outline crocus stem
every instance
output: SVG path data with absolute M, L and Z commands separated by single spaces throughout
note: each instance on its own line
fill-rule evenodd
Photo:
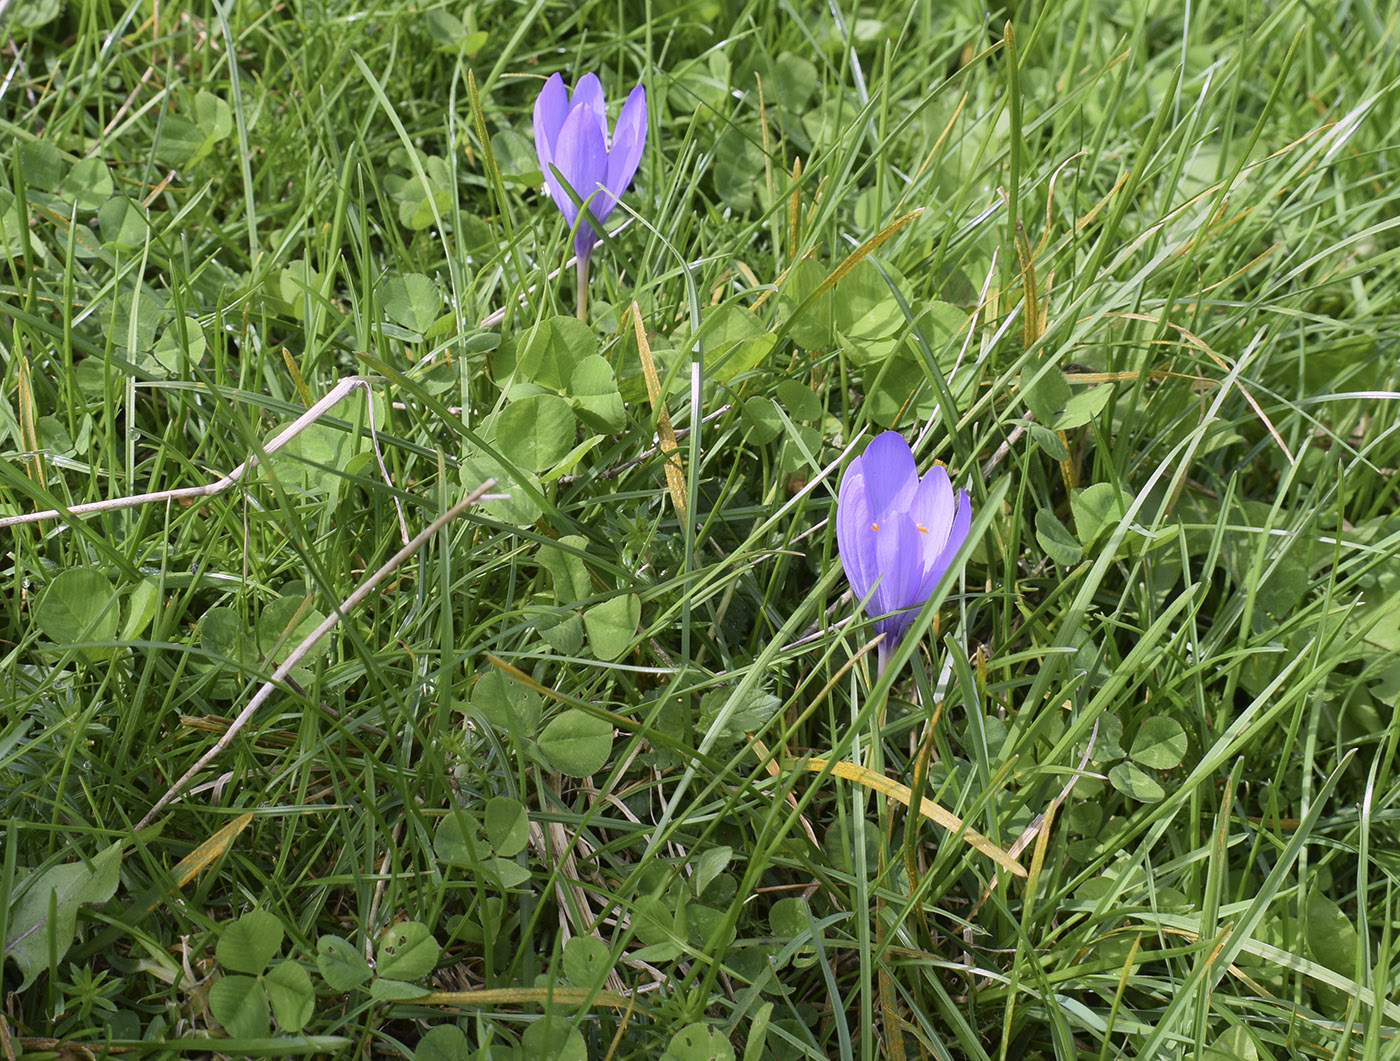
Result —
M 576 303 L 578 319 L 587 323 L 587 299 L 589 264 L 590 259 L 588 255 L 583 255 L 578 257 L 576 265 Z
M 877 648 L 877 678 L 882 675 L 890 663 L 898 644 L 897 640 L 893 639 L 887 634 L 880 642 Z

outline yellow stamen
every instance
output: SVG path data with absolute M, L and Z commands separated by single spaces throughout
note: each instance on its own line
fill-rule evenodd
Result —
M 872 531 L 878 531 L 880 528 L 880 524 L 877 522 L 872 522 L 871 527 Z
M 921 524 L 916 524 L 917 530 L 922 533 L 928 533 L 928 529 Z

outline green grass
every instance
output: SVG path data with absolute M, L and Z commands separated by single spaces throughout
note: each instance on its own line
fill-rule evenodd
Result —
M 0 61 L 0 516 L 204 485 L 256 456 L 259 463 L 225 492 L 19 524 L 6 529 L 0 602 L 0 922 L 4 1056 L 61 1057 L 121 1044 L 126 1056 L 601 1058 L 1400 1058 L 1400 860 L 1400 527 L 1398 497 L 1400 4 L 1102 3 L 808 5 L 737 3 L 151 5 L 15 3 Z M 974 495 L 967 562 L 877 678 L 872 628 L 840 574 L 832 517 L 845 459 L 890 425 Z M 648 148 L 592 266 L 588 323 L 576 322 L 568 231 L 540 186 L 529 112 L 553 71 L 599 73 L 613 109 L 639 80 L 649 91 Z M 428 537 L 266 693 L 258 692 L 320 619 L 489 474 L 497 491 Z M 858 782 L 881 774 L 938 803 L 1029 871 L 1019 878 L 951 831 Z M 271 438 L 350 376 L 369 380 L 272 456 Z M 642 364 L 649 355 L 680 443 L 674 493 Z M 140 824 L 223 736 L 207 767 Z

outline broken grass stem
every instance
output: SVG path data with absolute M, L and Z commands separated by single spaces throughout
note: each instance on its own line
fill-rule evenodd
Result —
M 161 796 L 135 827 L 139 831 L 152 823 L 158 813 L 183 792 L 186 786 L 215 759 L 224 752 L 274 690 L 320 640 L 344 617 L 352 612 L 384 578 L 404 563 L 440 530 L 472 505 L 483 499 L 496 483 L 496 479 L 487 479 L 454 506 L 434 520 L 383 565 L 365 579 L 342 603 L 290 652 L 286 659 L 261 686 L 211 749 L 207 752 Z
M 244 475 L 260 463 L 260 455 L 254 454 L 226 475 L 213 482 L 197 486 L 158 491 L 75 505 L 65 510 L 50 509 L 39 512 L 0 517 L 0 529 L 12 526 L 130 508 L 152 503 L 217 496 L 240 481 Z M 357 388 L 363 387 L 367 395 L 372 398 L 369 381 L 363 377 L 351 376 L 339 380 L 326 395 L 316 402 L 264 446 L 262 456 L 269 457 L 308 427 L 319 420 L 328 410 Z M 367 406 L 373 447 L 386 482 L 390 482 L 387 469 L 379 451 L 372 399 Z M 402 540 L 408 541 L 407 527 L 399 499 L 395 496 L 394 501 L 398 514 Z

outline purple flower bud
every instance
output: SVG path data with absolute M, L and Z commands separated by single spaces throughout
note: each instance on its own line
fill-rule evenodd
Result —
M 966 491 L 954 491 L 945 468 L 936 464 L 920 479 L 910 447 L 898 432 L 886 431 L 874 438 L 844 472 L 839 489 L 836 519 L 839 556 L 856 597 L 863 600 L 877 632 L 886 634 L 880 648 L 881 670 L 916 616 L 916 611 L 930 596 L 970 531 L 970 500 Z
M 580 260 L 587 260 L 598 237 L 593 221 L 601 226 L 636 173 L 646 137 L 646 104 L 644 87 L 637 85 L 626 99 L 610 141 L 600 81 L 594 73 L 585 74 L 577 83 L 571 96 L 558 72 L 547 80 L 534 106 L 534 133 L 538 158 L 549 193 L 571 227 L 578 218 L 578 209 L 560 181 L 559 176 L 580 199 L 587 201 L 589 215 L 577 229 L 574 248 Z

